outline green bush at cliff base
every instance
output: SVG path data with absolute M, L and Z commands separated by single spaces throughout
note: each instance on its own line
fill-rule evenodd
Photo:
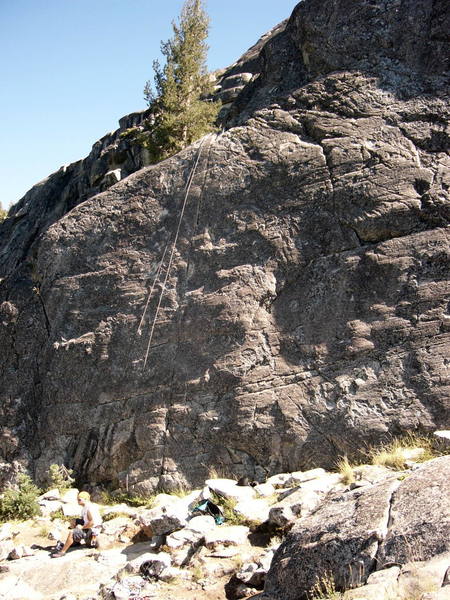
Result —
M 25 474 L 18 475 L 18 486 L 15 490 L 13 488 L 6 490 L 0 498 L 0 521 L 19 520 L 26 520 L 37 515 L 40 511 L 37 499 L 41 491 L 32 481 L 30 477 Z

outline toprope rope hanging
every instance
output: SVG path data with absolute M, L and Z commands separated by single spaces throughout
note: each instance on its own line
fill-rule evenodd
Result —
M 196 159 L 191 171 L 186 185 L 184 197 L 176 231 L 171 250 L 168 264 L 162 286 L 161 291 L 152 324 L 146 349 L 144 360 L 143 369 L 145 369 L 148 359 L 152 340 L 162 301 L 170 274 L 176 247 L 191 187 L 200 159 L 205 142 L 209 140 L 211 146 L 212 137 L 217 134 L 209 134 L 204 137 L 199 146 Z M 153 291 L 160 276 L 167 250 L 169 246 L 169 241 L 166 246 L 155 276 L 153 284 L 149 293 L 142 317 L 137 330 L 140 336 L 142 327 L 147 310 Z
M 141 335 L 142 331 L 142 327 L 147 309 L 148 309 L 149 303 L 154 289 L 159 278 L 166 253 L 169 246 L 169 240 L 166 245 L 160 262 L 151 288 L 147 298 L 146 304 L 137 330 L 137 334 Z

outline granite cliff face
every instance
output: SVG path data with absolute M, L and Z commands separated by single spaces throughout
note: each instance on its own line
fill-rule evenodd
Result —
M 317 465 L 331 467 L 339 454 L 353 454 L 388 435 L 408 430 L 440 428 L 448 422 L 449 289 L 448 108 L 448 9 L 443 1 L 373 2 L 369 0 L 305 0 L 296 7 L 292 16 L 222 77 L 220 93 L 229 104 L 223 112 L 224 132 L 210 136 L 159 165 L 144 167 L 146 156 L 120 133 L 141 122 L 140 114 L 103 142 L 82 166 L 72 165 L 31 190 L 1 226 L 0 333 L 3 479 L 8 477 L 17 460 L 27 461 L 39 479 L 52 461 L 70 465 L 85 482 L 127 484 L 139 492 L 201 482 L 210 467 L 255 477 Z

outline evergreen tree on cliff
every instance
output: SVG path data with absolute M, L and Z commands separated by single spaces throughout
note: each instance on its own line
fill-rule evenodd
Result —
M 7 211 L 3 209 L 1 202 L 0 203 L 0 223 L 5 219 L 7 215 Z
M 148 81 L 143 92 L 151 110 L 151 116 L 149 120 L 149 134 L 145 143 L 155 162 L 172 155 L 214 129 L 214 123 L 220 104 L 207 99 L 212 91 L 212 83 L 207 71 L 206 62 L 208 48 L 206 41 L 208 35 L 209 19 L 202 5 L 202 0 L 185 0 L 178 24 L 172 23 L 174 33 L 172 38 L 161 44 L 161 50 L 166 62 L 163 68 L 157 60 L 153 62 L 155 91 Z

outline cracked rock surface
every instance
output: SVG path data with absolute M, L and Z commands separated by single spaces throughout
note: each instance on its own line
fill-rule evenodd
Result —
M 245 84 L 227 113 L 224 133 L 206 138 L 156 166 L 144 167 L 83 202 L 53 205 L 52 182 L 34 188 L 1 227 L 0 255 L 1 435 L 1 480 L 8 480 L 17 460 L 27 463 L 39 480 L 51 463 L 67 464 L 86 482 L 128 486 L 135 493 L 203 482 L 212 464 L 227 473 L 262 480 L 270 474 L 316 466 L 331 467 L 339 454 L 355 455 L 365 445 L 406 430 L 444 428 L 448 422 L 449 285 L 448 116 L 445 43 L 447 11 L 442 1 L 373 2 L 336 0 L 330 9 L 318 0 L 304 0 L 258 50 L 258 74 Z M 77 174 L 69 169 L 67 188 L 76 195 Z M 115 161 L 99 169 L 110 185 Z M 189 195 L 184 191 L 192 174 Z
M 337 589 L 347 590 L 368 583 L 375 585 L 377 578 L 373 573 L 416 561 L 426 561 L 439 556 L 448 556 L 443 565 L 448 565 L 450 514 L 450 500 L 447 492 L 450 457 L 446 456 L 429 461 L 406 476 L 398 479 L 395 474 L 383 481 L 368 487 L 330 495 L 313 514 L 298 520 L 274 556 L 271 567 L 266 579 L 265 594 L 269 599 L 298 600 L 304 597 L 326 574 L 334 580 Z

